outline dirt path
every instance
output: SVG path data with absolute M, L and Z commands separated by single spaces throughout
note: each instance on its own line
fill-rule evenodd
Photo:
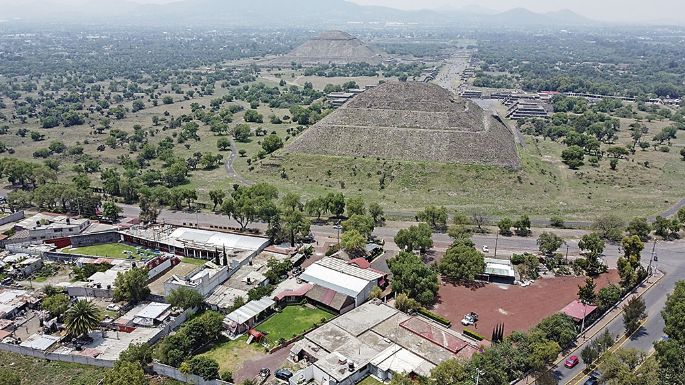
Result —
M 248 185 L 248 186 L 253 184 L 253 182 L 245 178 L 238 174 L 233 165 L 238 155 L 238 150 L 234 139 L 230 137 L 231 145 L 231 153 L 225 163 L 225 168 L 227 173 L 229 177 L 235 180 L 239 183 L 243 185 Z

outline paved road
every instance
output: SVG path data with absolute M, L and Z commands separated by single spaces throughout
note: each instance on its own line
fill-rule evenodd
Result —
M 624 343 L 622 347 L 639 349 L 646 352 L 650 350 L 655 342 L 659 340 L 663 335 L 664 322 L 660 314 L 665 304 L 667 294 L 672 291 L 677 281 L 685 279 L 685 241 L 657 244 L 656 251 L 659 261 L 654 264 L 659 270 L 665 273 L 664 277 L 653 287 L 643 295 L 647 308 L 648 318 L 642 327 L 629 339 Z M 562 365 L 556 368 L 555 373 L 561 384 L 576 385 L 568 382 L 581 372 L 586 366 L 582 363 L 572 369 L 565 368 L 562 361 Z M 609 332 L 616 337 L 624 333 L 623 317 L 617 316 L 608 326 Z M 591 341 L 589 340 L 572 351 L 566 356 L 575 355 L 580 356 L 580 351 Z M 651 247 L 643 253 L 643 261 L 648 261 L 651 255 Z M 584 377 L 578 382 L 582 384 L 588 377 Z

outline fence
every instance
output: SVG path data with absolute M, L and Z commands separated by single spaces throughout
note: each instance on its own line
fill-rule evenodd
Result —
M 107 368 L 113 367 L 115 361 L 101 359 L 85 356 L 70 354 L 48 353 L 33 348 L 10 344 L 0 343 L 0 350 L 47 360 L 81 364 Z
M 152 367 L 154 372 L 160 375 L 174 379 L 181 382 L 193 384 L 198 385 L 233 385 L 231 383 L 216 379 L 212 380 L 206 380 L 199 376 L 187 373 L 183 373 L 176 368 L 162 364 L 157 362 L 153 362 Z

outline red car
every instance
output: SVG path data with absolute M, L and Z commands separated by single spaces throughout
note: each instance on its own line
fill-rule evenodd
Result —
M 579 359 L 577 356 L 573 355 L 566 359 L 564 363 L 565 367 L 569 368 L 573 368 L 574 367 L 579 363 Z

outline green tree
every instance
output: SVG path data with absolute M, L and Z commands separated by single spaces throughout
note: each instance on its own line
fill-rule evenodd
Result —
M 364 200 L 360 195 L 355 197 L 351 197 L 347 199 L 346 208 L 347 206 L 347 215 L 350 216 L 357 215 L 362 216 L 366 215 L 366 209 Z
M 123 272 L 118 273 L 115 279 L 114 286 L 114 296 L 115 300 L 137 303 L 143 300 L 150 294 L 150 290 L 147 285 L 148 277 L 148 272 L 147 268 L 133 268 L 133 269 Z
M 593 222 L 592 228 L 599 234 L 601 238 L 616 242 L 621 241 L 625 227 L 625 222 L 621 218 L 617 216 L 612 214 L 608 214 L 598 218 Z
M 309 235 L 311 224 L 310 220 L 304 216 L 303 212 L 298 210 L 287 210 L 281 215 L 283 230 L 287 233 L 291 246 L 294 247 L 297 239 Z
M 547 256 L 551 256 L 561 247 L 564 242 L 564 240 L 556 234 L 547 232 L 543 232 L 537 239 L 537 244 L 540 251 Z
M 666 304 L 661 314 L 665 322 L 664 333 L 670 337 L 666 340 L 659 341 L 655 345 L 657 355 L 659 378 L 662 384 L 681 384 L 685 383 L 685 356 L 683 352 L 685 348 L 685 281 L 677 281 L 672 293 L 668 295 Z
M 315 216 L 319 220 L 324 213 L 327 212 L 328 208 L 327 206 L 328 204 L 325 197 L 316 197 L 306 202 L 304 209 L 307 214 L 311 216 Z
M 580 146 L 574 145 L 563 150 L 561 156 L 563 162 L 568 165 L 570 169 L 576 169 L 580 167 L 584 164 L 584 158 L 585 154 L 583 149 Z
M 597 300 L 597 296 L 595 292 L 596 286 L 594 281 L 591 277 L 587 277 L 584 286 L 579 286 L 578 297 L 580 301 L 584 304 L 589 305 L 594 304 Z
M 236 141 L 241 142 L 248 142 L 251 134 L 251 130 L 249 126 L 246 124 L 239 124 L 234 128 L 233 133 L 233 135 Z
M 381 206 L 376 202 L 372 202 L 369 206 L 368 210 L 370 215 L 375 223 L 379 223 L 383 220 L 384 212 Z
M 558 343 L 559 347 L 566 347 L 576 338 L 576 326 L 574 321 L 566 315 L 561 313 L 557 313 L 546 318 L 537 325 L 535 329 L 540 330 L 547 339 Z
M 368 239 L 371 235 L 374 229 L 375 225 L 373 218 L 367 215 L 354 214 L 346 220 L 342 222 L 342 227 L 344 231 L 356 230 L 357 231 Z
M 203 356 L 194 356 L 187 362 L 189 367 L 189 372 L 199 376 L 206 380 L 211 380 L 219 378 L 219 365 L 216 360 Z
M 112 201 L 107 201 L 103 203 L 102 210 L 102 216 L 108 220 L 112 222 L 116 222 L 119 218 L 119 214 L 123 212 L 123 208 L 122 208 Z
M 417 216 L 420 221 L 428 223 L 432 229 L 437 230 L 442 230 L 446 229 L 447 225 L 448 216 L 446 206 L 439 207 L 431 205 L 427 207 L 422 211 L 417 214 Z
M 175 307 L 182 309 L 196 308 L 200 308 L 203 304 L 204 300 L 203 296 L 198 292 L 189 288 L 183 287 L 178 287 L 180 288 L 173 289 L 165 298 L 168 303 Z
M 611 284 L 606 287 L 602 288 L 598 291 L 597 298 L 597 304 L 601 311 L 605 310 L 609 308 L 618 302 L 621 297 L 622 293 L 621 287 L 615 284 Z
M 454 359 L 449 359 L 442 362 L 432 369 L 430 379 L 436 384 L 455 385 L 470 384 L 471 380 L 471 376 L 464 364 Z
M 531 229 L 531 222 L 528 216 L 526 215 L 525 215 L 520 218 L 514 223 L 515 231 L 516 235 L 521 236 L 528 236 L 531 232 L 530 227 Z
M 106 372 L 104 380 L 104 385 L 146 385 L 149 383 L 139 362 L 133 362 L 119 361 L 115 363 L 114 367 Z
M 153 349 L 149 344 L 142 342 L 144 343 L 134 343 L 129 345 L 127 349 L 121 352 L 119 356 L 119 362 L 126 362 L 139 363 L 141 367 L 145 367 L 149 365 L 152 361 Z
M 42 309 L 48 311 L 51 317 L 57 317 L 65 313 L 69 306 L 70 302 L 69 298 L 66 294 L 58 293 L 44 298 L 41 304 Z
M 271 134 L 262 140 L 262 148 L 268 155 L 283 147 L 283 141 L 279 136 L 275 134 Z
M 97 328 L 100 323 L 100 313 L 97 307 L 92 302 L 84 300 L 79 300 L 72 305 L 65 313 L 65 327 L 70 336 L 79 337 L 86 335 L 91 331 Z
M 499 231 L 500 235 L 507 236 L 511 236 L 512 234 L 511 227 L 513 226 L 513 222 L 510 218 L 506 217 L 500 220 L 497 224 Z
M 579 248 L 584 252 L 587 261 L 586 270 L 587 274 L 593 276 L 599 274 L 602 270 L 602 266 L 599 258 L 602 256 L 604 250 L 605 244 L 604 242 L 597 233 L 590 233 L 592 234 L 587 234 L 582 237 L 579 243 Z
M 599 353 L 594 343 L 588 343 L 581 351 L 580 355 L 584 363 L 589 367 L 594 363 L 599 356 L 600 352 Z
M 351 230 L 343 233 L 340 240 L 342 248 L 348 253 L 353 256 L 359 256 L 363 255 L 366 246 L 367 238 L 356 230 Z
M 341 193 L 329 193 L 325 198 L 327 205 L 327 212 L 329 212 L 335 216 L 340 217 L 344 213 L 346 204 L 344 195 Z
M 222 137 L 217 140 L 217 149 L 220 151 L 226 151 L 230 150 L 232 146 L 231 143 L 230 139 L 229 139 L 225 137 Z
M 439 286 L 437 273 L 423 262 L 419 257 L 414 254 L 406 252 L 400 252 L 398 255 L 388 260 L 387 263 L 393 275 L 392 288 L 395 293 L 404 293 L 421 303 L 426 305 L 434 303 Z
M 485 266 L 484 255 L 472 247 L 461 243 L 457 243 L 448 249 L 439 264 L 439 270 L 444 277 L 453 282 L 464 282 L 469 283 L 475 281 L 476 277 L 485 271 Z
M 626 229 L 629 235 L 633 236 L 637 236 L 644 242 L 648 241 L 650 237 L 649 235 L 653 229 L 645 217 L 637 217 L 631 220 Z
M 209 191 L 209 195 L 211 202 L 212 200 L 213 206 L 212 211 L 216 211 L 217 206 L 220 206 L 223 202 L 226 195 L 225 191 L 219 188 L 217 188 Z
M 431 248 L 433 245 L 431 228 L 426 223 L 421 223 L 417 226 L 411 226 L 407 229 L 400 229 L 394 238 L 394 241 L 401 250 L 411 251 L 419 249 L 422 253 Z
M 646 306 L 644 300 L 640 297 L 632 297 L 628 302 L 623 308 L 623 317 L 626 335 L 630 335 L 636 331 L 640 326 L 641 321 L 646 317 Z

